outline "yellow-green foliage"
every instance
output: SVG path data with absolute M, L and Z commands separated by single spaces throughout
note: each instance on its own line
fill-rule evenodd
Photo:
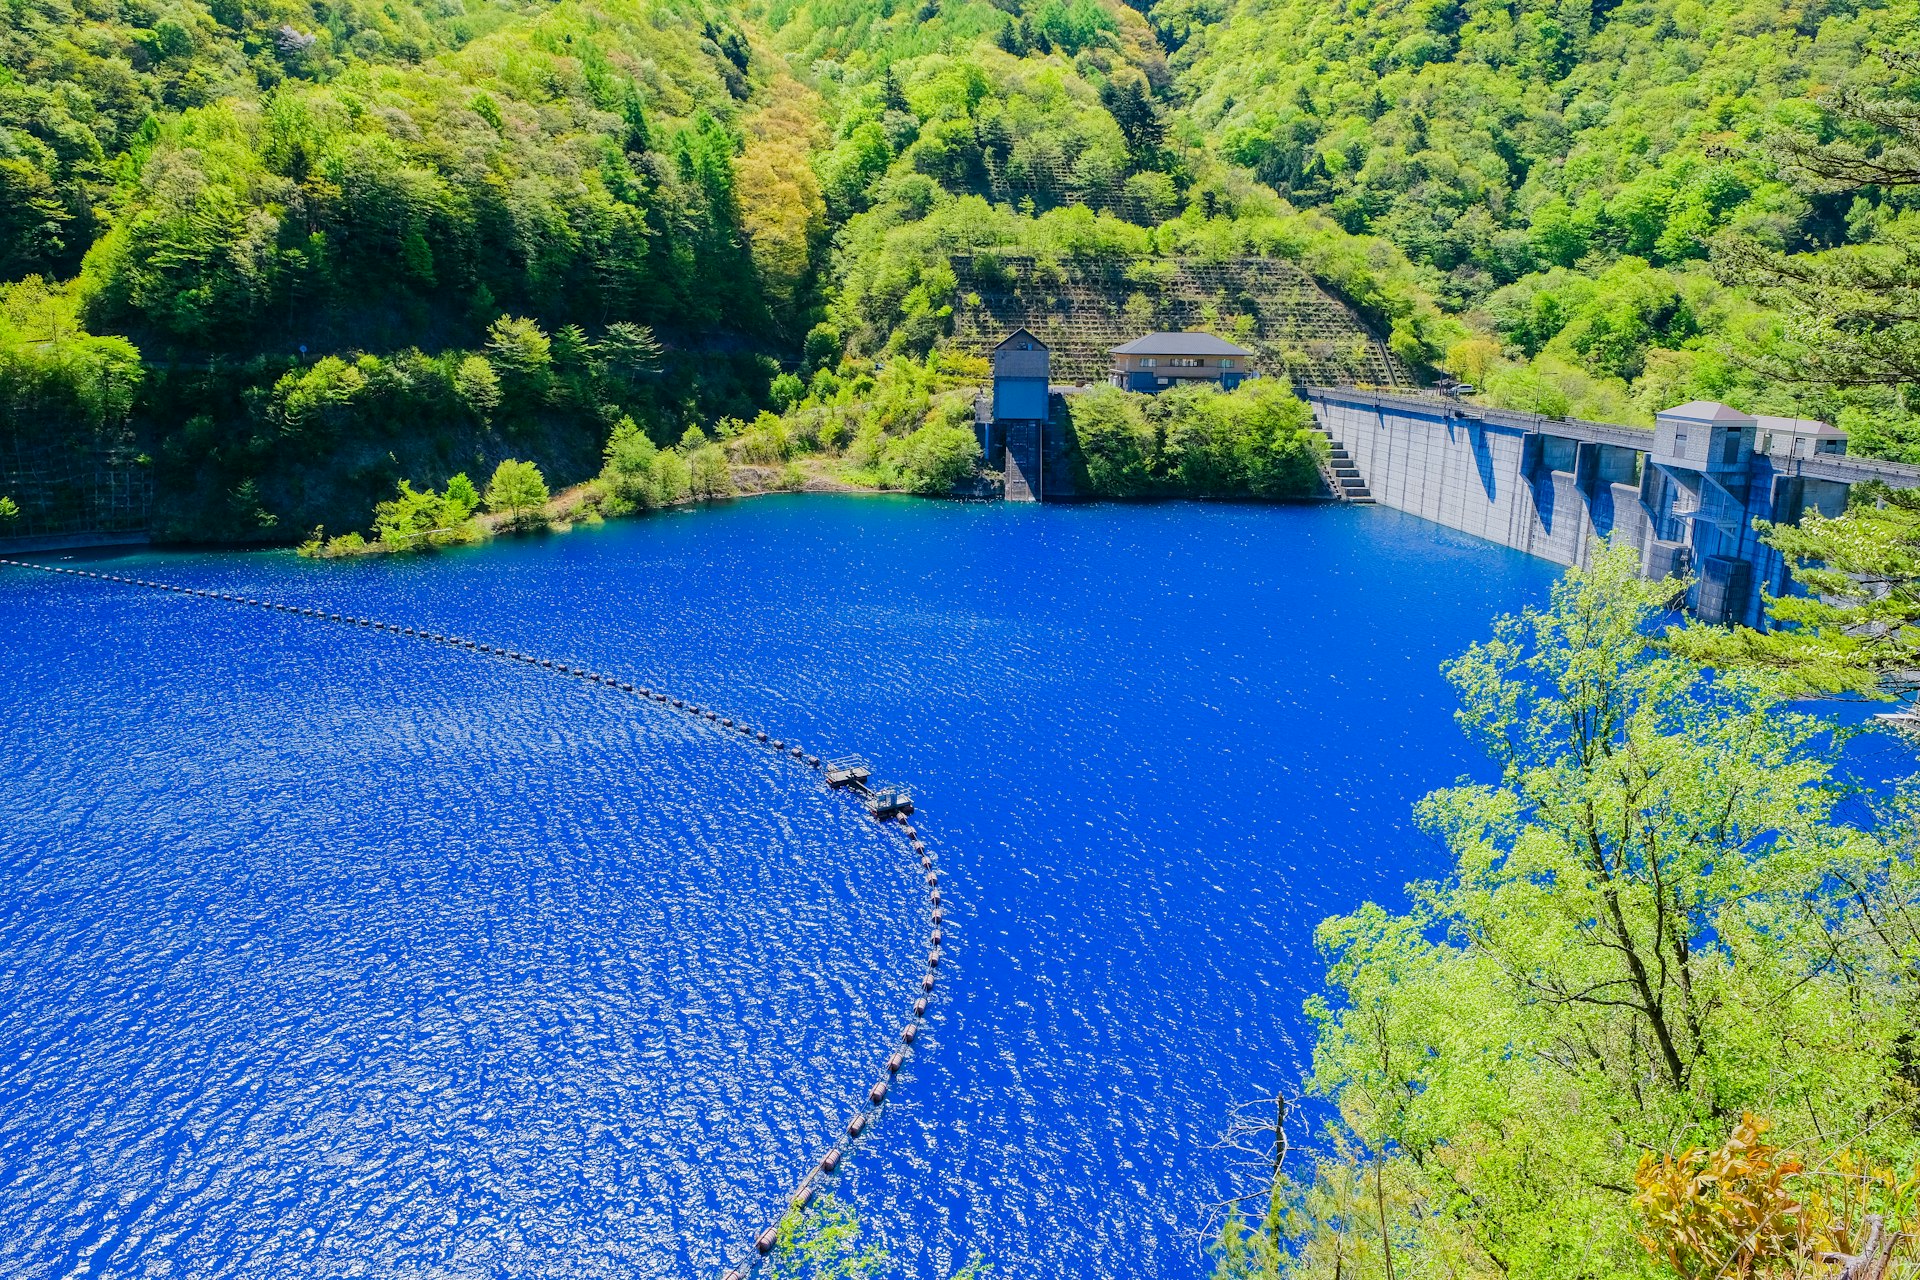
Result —
M 1418 806 L 1418 820 L 1451 856 L 1447 875 L 1411 886 L 1409 910 L 1370 905 L 1321 924 L 1329 992 L 1310 1006 L 1318 1024 L 1312 1087 L 1338 1108 L 1338 1125 L 1283 1191 L 1273 1231 L 1285 1248 L 1242 1274 L 1382 1274 L 1379 1240 L 1391 1241 L 1396 1275 L 1535 1279 L 1663 1274 L 1641 1242 L 1649 1221 L 1685 1254 L 1726 1245 L 1726 1234 L 1674 1195 L 1635 1202 L 1644 1154 L 1719 1148 L 1743 1111 L 1773 1119 L 1780 1147 L 1811 1153 L 1857 1144 L 1866 1163 L 1913 1169 L 1920 1151 L 1905 1054 L 1920 948 L 1912 786 L 1881 807 L 1841 806 L 1851 794 L 1831 724 L 1791 708 L 1794 689 L 1747 670 L 1713 674 L 1656 642 L 1671 585 L 1641 582 L 1634 553 L 1597 548 L 1592 568 L 1568 573 L 1545 608 L 1497 620 L 1491 637 L 1448 666 L 1462 726 L 1491 756 L 1494 778 L 1435 791 Z M 1750 1227 L 1779 1228 L 1769 1213 L 1725 1205 Z
M 1310 412 L 1283 381 L 1259 379 L 1227 394 L 1205 385 L 1175 388 L 1152 397 L 1103 386 L 1069 400 L 1077 446 L 1085 464 L 1087 488 L 1092 495 L 1115 497 L 1167 496 L 1288 498 L 1309 496 L 1321 490 L 1320 459 L 1326 447 L 1322 436 L 1312 429 Z
M 87 334 L 79 325 L 71 293 L 32 276 L 16 284 L 0 286 L 0 430 L 23 440 L 116 442 L 125 436 L 144 374 L 138 350 L 122 338 Z
M 396 497 L 374 508 L 374 531 L 381 545 L 387 550 L 407 550 L 475 541 L 480 538 L 480 530 L 473 518 L 482 500 L 466 473 L 456 473 L 448 482 L 444 493 L 435 493 L 432 489 L 416 490 L 406 481 L 400 481 Z M 541 503 L 545 501 L 543 487 L 539 489 Z
M 1325 210 L 1348 231 L 1385 237 L 1422 267 L 1450 310 L 1486 312 L 1506 351 L 1453 372 L 1488 387 L 1492 403 L 1635 423 L 1688 398 L 1726 399 L 1754 411 L 1829 418 L 1854 431 L 1858 449 L 1920 459 L 1920 405 L 1894 385 L 1795 385 L 1762 369 L 1770 353 L 1792 354 L 1803 319 L 1760 309 L 1715 281 L 1708 262 L 1727 235 L 1794 253 L 1889 240 L 1912 199 L 1898 183 L 1845 192 L 1790 178 L 1767 143 L 1778 135 L 1851 141 L 1870 154 L 1888 144 L 1863 125 L 1823 115 L 1808 98 L 1838 88 L 1911 100 L 1913 78 L 1871 51 L 1914 47 L 1920 12 L 1910 0 L 1887 5 L 1840 2 L 1811 13 L 1770 0 L 1725 4 L 1655 0 L 1577 8 L 1540 0 L 1466 0 L 1331 6 L 1308 0 L 1163 0 L 1150 11 L 1157 26 L 1187 40 L 1173 62 L 1191 101 L 1192 133 L 1299 205 Z M 1885 321 L 1907 307 L 1867 307 Z
M 173 536 L 253 537 L 319 520 L 357 519 L 400 478 L 440 480 L 469 461 L 518 449 L 576 476 L 589 466 L 611 418 L 631 415 L 666 439 L 714 412 L 752 413 L 770 371 L 755 350 L 803 327 L 794 316 L 824 239 L 818 197 L 766 178 L 805 159 L 815 107 L 777 58 L 755 52 L 736 18 L 676 0 L 578 0 L 532 8 L 486 0 L 465 6 L 286 3 L 260 10 L 243 0 L 188 1 L 165 10 L 112 0 L 79 11 L 58 0 L 29 0 L 0 29 L 0 280 L 34 270 L 70 276 L 85 329 L 120 336 L 90 345 L 69 316 L 58 347 L 31 350 L 9 366 L 10 424 L 44 436 L 88 402 L 151 428 L 164 530 Z M 688 360 L 698 372 L 669 380 L 681 358 L 617 338 L 656 325 L 697 346 L 723 330 L 729 350 Z M 139 352 L 164 360 L 169 376 L 141 378 Z M 127 410 L 114 386 L 141 388 Z
M 484 501 L 489 512 L 507 517 L 511 522 L 522 523 L 537 518 L 549 499 L 549 492 L 539 468 L 532 463 L 514 459 L 505 459 L 497 466 L 484 494 Z
M 1628 421 L 1694 396 L 1838 421 L 1862 451 L 1920 458 L 1910 378 L 1840 378 L 1822 392 L 1759 371 L 1773 361 L 1910 345 L 1870 289 L 1845 317 L 1806 315 L 1790 289 L 1752 292 L 1708 260 L 1725 235 L 1788 252 L 1867 246 L 1818 260 L 1912 278 L 1915 208 L 1900 183 L 1837 192 L 1784 176 L 1764 142 L 1771 133 L 1840 141 L 1866 154 L 1890 145 L 1869 119 L 1824 113 L 1807 96 L 1834 85 L 1910 101 L 1911 71 L 1866 55 L 1874 44 L 1910 44 L 1915 0 L 1789 11 L 1774 1 L 1639 0 L 1616 6 L 1458 0 L 1324 5 L 1302 0 L 944 0 L 777 0 L 766 7 L 673 0 L 274 3 L 22 0 L 0 30 L 0 280 L 23 292 L 8 313 L 59 311 L 58 342 L 0 336 L 0 403 L 10 431 L 45 441 L 83 420 L 149 436 L 164 534 L 249 539 L 362 515 L 402 478 L 434 484 L 477 459 L 530 454 L 560 483 L 592 475 L 610 425 L 628 417 L 661 445 L 693 426 L 781 411 L 786 440 L 763 431 L 723 449 L 770 462 L 844 445 L 873 421 L 890 442 L 922 429 L 930 405 L 885 370 L 920 363 L 950 338 L 955 254 L 1001 251 L 1048 262 L 1265 255 L 1297 261 L 1358 312 L 1416 370 L 1450 366 L 1504 405 Z M 685 483 L 714 491 L 720 475 L 706 458 Z
M 1892 700 L 1903 692 L 1908 673 L 1920 664 L 1920 517 L 1920 493 L 1865 484 L 1854 490 L 1852 506 L 1836 519 L 1808 510 L 1797 524 L 1756 523 L 1764 540 L 1783 556 L 1798 589 L 1767 600 L 1768 629 L 1710 627 L 1696 622 L 1670 636 L 1677 650 L 1709 666 L 1761 668 L 1803 693 Z

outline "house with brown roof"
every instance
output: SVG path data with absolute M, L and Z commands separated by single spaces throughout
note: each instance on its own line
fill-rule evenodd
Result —
M 1153 332 L 1109 350 L 1114 359 L 1108 378 L 1112 385 L 1132 391 L 1154 394 L 1173 386 L 1199 382 L 1211 383 L 1232 391 L 1246 379 L 1257 375 L 1251 366 L 1253 352 L 1205 332 Z

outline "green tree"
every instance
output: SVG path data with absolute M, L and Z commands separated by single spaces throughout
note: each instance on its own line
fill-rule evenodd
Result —
M 608 327 L 597 345 L 597 353 L 609 370 L 622 379 L 634 381 L 660 371 L 664 351 L 648 326 L 616 321 Z
M 508 459 L 498 465 L 486 489 L 485 502 L 488 512 L 507 515 L 511 523 L 524 523 L 539 513 L 550 497 L 546 483 L 538 467 L 531 462 Z
M 947 494 L 973 474 L 981 456 L 978 442 L 971 428 L 941 421 L 931 421 L 897 442 L 893 458 L 902 486 L 912 492 L 931 495 Z
M 779 1224 L 776 1244 L 767 1262 L 769 1280 L 866 1280 L 883 1274 L 891 1261 L 882 1245 L 863 1241 L 863 1228 L 854 1212 L 829 1194 L 820 1196 L 802 1210 L 790 1211 Z M 993 1269 L 977 1253 L 949 1280 L 983 1280 Z
M 718 445 L 708 444 L 698 447 L 687 453 L 688 485 L 693 496 L 704 499 L 712 499 L 731 495 L 734 491 L 730 469 L 724 452 Z
M 878 1243 L 862 1243 L 862 1229 L 855 1214 L 829 1195 L 818 1198 L 804 1210 L 790 1213 L 781 1221 L 776 1246 L 769 1260 L 769 1280 L 863 1280 L 880 1275 L 889 1263 L 888 1255 Z
M 1900 1064 L 1919 950 L 1905 914 L 1920 906 L 1904 799 L 1872 830 L 1836 819 L 1843 795 L 1832 726 L 1789 709 L 1778 684 L 1750 673 L 1710 674 L 1655 642 L 1669 587 L 1640 581 L 1632 553 L 1604 549 L 1554 587 L 1549 607 L 1496 621 L 1493 637 L 1448 666 L 1463 728 L 1492 756 L 1498 781 L 1435 791 L 1418 808 L 1422 826 L 1445 843 L 1454 864 L 1446 879 L 1411 886 L 1413 909 L 1400 915 L 1372 905 L 1321 925 L 1330 994 L 1313 1005 L 1318 1025 L 1313 1084 L 1339 1107 L 1340 1127 L 1309 1187 L 1363 1186 L 1401 1273 L 1533 1278 L 1637 1274 L 1643 1267 L 1632 1197 L 1639 1153 L 1716 1144 L 1743 1112 L 1769 1113 L 1800 1142 L 1848 1132 L 1904 1095 Z M 1920 1154 L 1920 1128 L 1903 1121 L 1874 1135 L 1881 1156 L 1907 1164 Z M 1292 1257 L 1332 1262 L 1339 1251 L 1326 1240 L 1292 1243 Z M 1297 1192 L 1295 1206 L 1312 1219 L 1313 1195 Z
M 489 420 L 501 401 L 500 381 L 491 363 L 483 355 L 471 354 L 460 359 L 453 376 L 453 386 L 461 402 L 478 418 L 484 422 Z
M 614 431 L 606 447 L 604 464 L 598 480 L 607 514 L 622 515 L 637 509 L 651 509 L 671 505 L 687 498 L 691 492 L 691 472 L 686 456 L 677 450 L 659 448 L 627 418 Z
M 393 549 L 406 549 L 423 545 L 430 534 L 443 526 L 443 501 L 431 488 L 418 492 L 404 479 L 399 482 L 396 498 L 378 504 L 374 513 L 374 531 L 382 544 Z
M 1669 637 L 1675 650 L 1704 665 L 1770 670 L 1798 693 L 1886 699 L 1910 694 L 1920 682 L 1920 492 L 1870 485 L 1855 488 L 1853 504 L 1837 519 L 1809 510 L 1798 524 L 1755 523 L 1763 539 L 1784 557 L 1797 591 L 1765 602 L 1770 626 L 1765 632 L 1746 627 L 1718 628 L 1695 622 Z
M 501 316 L 488 328 L 488 360 L 503 374 L 508 392 L 530 402 L 542 401 L 551 385 L 552 371 L 552 341 L 535 321 L 522 317 Z
M 1110 497 L 1139 497 L 1151 492 L 1154 483 L 1149 468 L 1156 446 L 1155 434 L 1140 409 L 1140 398 L 1112 386 L 1101 386 L 1070 400 L 1069 405 L 1078 448 L 1087 470 L 1090 493 Z
M 805 395 L 805 385 L 797 375 L 791 372 L 783 372 L 771 381 L 770 396 L 776 410 L 784 412 L 798 405 Z
M 464 521 L 480 508 L 481 502 L 480 495 L 465 472 L 455 473 L 448 481 L 444 494 L 444 518 L 451 522 L 459 523 Z
M 1732 280 L 1757 287 L 1763 299 L 1787 315 L 1787 339 L 1767 363 L 1773 372 L 1812 383 L 1843 387 L 1920 385 L 1920 215 L 1890 200 L 1880 216 L 1863 222 L 1872 231 L 1865 242 L 1817 254 L 1787 255 L 1752 236 L 1729 238 L 1723 246 L 1722 268 Z M 1900 193 L 1920 189 L 1920 101 L 1844 88 L 1819 102 L 1832 126 L 1814 135 L 1789 131 L 1775 137 L 1774 148 L 1787 170 L 1816 191 Z M 1920 53 L 1892 48 L 1883 55 L 1891 71 L 1909 78 L 1920 73 Z

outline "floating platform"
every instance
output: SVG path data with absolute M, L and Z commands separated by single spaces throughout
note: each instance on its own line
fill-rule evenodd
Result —
M 838 787 L 853 784 L 864 784 L 870 776 L 870 768 L 863 758 L 855 756 L 849 756 L 827 761 L 824 777 L 829 786 Z
M 883 818 L 911 814 L 914 808 L 912 797 L 905 789 L 884 783 L 861 786 L 869 813 L 876 818 Z

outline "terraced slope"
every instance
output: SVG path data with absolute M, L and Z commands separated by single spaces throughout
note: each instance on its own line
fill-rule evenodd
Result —
M 1409 371 L 1353 313 L 1296 264 L 1271 258 L 1246 257 L 1215 261 L 1187 258 L 1112 260 L 1058 264 L 1028 256 L 980 255 L 955 257 L 954 345 L 983 354 L 1012 329 L 1024 326 L 1052 346 L 1056 381 L 1093 383 L 1107 376 L 1110 349 L 1149 330 L 1209 329 L 1242 343 L 1257 352 L 1259 371 L 1268 376 L 1287 376 L 1302 382 L 1404 385 Z

